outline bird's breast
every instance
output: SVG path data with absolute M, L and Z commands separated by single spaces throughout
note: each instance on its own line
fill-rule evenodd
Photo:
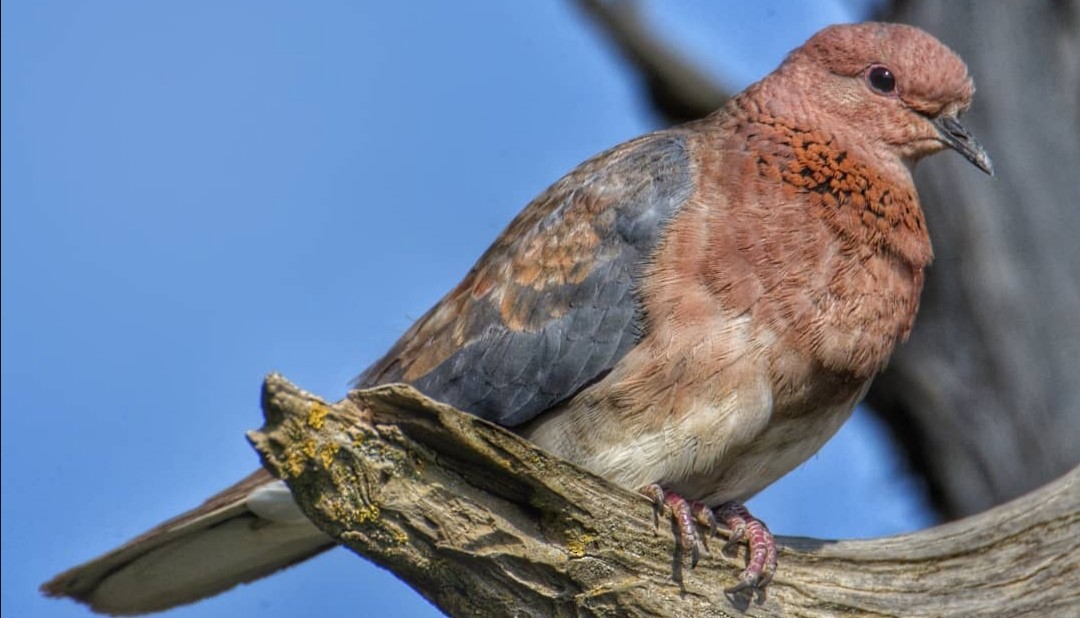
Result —
M 764 118 L 731 132 L 726 148 L 698 148 L 698 209 L 688 209 L 698 219 L 682 218 L 670 229 L 671 236 L 697 236 L 702 251 L 684 261 L 684 269 L 694 263 L 701 283 L 710 290 L 713 305 L 728 313 L 747 314 L 776 353 L 771 363 L 779 374 L 810 359 L 825 370 L 861 383 L 883 369 L 896 343 L 906 337 L 914 321 L 925 267 L 933 256 L 916 192 L 907 171 L 869 165 L 865 154 L 843 146 L 843 139 L 817 131 L 802 130 L 774 118 Z
M 607 376 L 523 430 L 529 437 L 549 449 L 630 488 L 657 481 L 688 497 L 713 503 L 749 497 L 804 461 L 837 431 L 911 325 L 918 302 L 923 270 L 886 245 L 837 227 L 836 220 L 822 215 L 821 193 L 796 187 L 778 175 L 761 174 L 762 158 L 753 153 L 699 147 L 695 193 L 671 221 L 640 282 L 638 293 L 643 315 L 641 340 Z

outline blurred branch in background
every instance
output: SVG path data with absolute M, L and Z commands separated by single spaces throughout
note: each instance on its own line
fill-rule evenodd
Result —
M 650 102 L 668 122 L 674 124 L 703 117 L 718 108 L 730 95 L 707 74 L 654 34 L 644 20 L 636 2 L 607 2 L 603 0 L 579 0 L 579 4 L 589 17 L 600 25 L 600 30 L 612 43 L 625 61 L 640 74 L 645 84 Z
M 956 156 L 919 169 L 917 180 L 937 256 L 928 274 L 919 317 L 910 341 L 895 353 L 889 369 L 873 383 L 867 402 L 884 419 L 906 456 L 910 469 L 926 481 L 932 503 L 943 518 L 953 519 L 985 510 L 1049 482 L 1080 463 L 1080 249 L 1075 237 L 1080 223 L 1080 0 L 1030 0 L 996 3 L 907 0 L 886 5 L 876 18 L 919 25 L 956 50 L 967 62 L 979 90 L 965 123 L 994 156 L 999 176 L 989 182 Z M 721 105 L 726 95 L 716 83 L 652 33 L 633 2 L 578 1 L 619 54 L 643 76 L 651 104 L 671 123 L 703 116 Z

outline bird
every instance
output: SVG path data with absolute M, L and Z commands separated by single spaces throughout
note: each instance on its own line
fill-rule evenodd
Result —
M 838 430 L 914 325 L 924 274 L 934 255 L 912 174 L 916 161 L 949 148 L 992 176 L 991 158 L 958 119 L 971 104 L 975 86 L 962 59 L 933 36 L 909 25 L 869 22 L 826 27 L 790 53 L 780 66 L 705 118 L 635 138 L 588 159 L 545 190 L 519 213 L 460 282 L 407 330 L 388 352 L 355 379 L 356 389 L 401 381 L 438 400 L 517 432 L 537 446 L 649 498 L 675 521 L 676 542 L 697 560 L 697 547 L 721 524 L 731 530 L 728 543 L 748 543 L 748 561 L 729 593 L 763 595 L 778 567 L 773 533 L 742 504 L 815 453 Z M 303 517 L 285 486 L 261 469 L 200 505 L 98 558 L 62 573 L 41 587 L 47 595 L 72 597 L 99 612 L 126 615 L 153 612 L 213 595 L 300 562 L 335 544 Z

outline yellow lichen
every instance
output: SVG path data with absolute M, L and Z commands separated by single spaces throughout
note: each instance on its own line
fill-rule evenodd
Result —
M 326 443 L 319 451 L 319 456 L 323 465 L 323 467 L 329 469 L 340 447 L 335 443 Z
M 579 558 L 585 556 L 587 552 L 587 548 L 590 543 L 596 541 L 597 536 L 578 532 L 569 532 L 567 539 L 567 551 L 574 557 Z
M 283 465 L 285 473 L 291 477 L 298 477 L 303 471 L 306 463 L 306 459 L 298 449 L 289 449 L 286 455 L 285 461 Z
M 309 459 L 313 459 L 317 453 L 317 444 L 315 440 L 310 438 L 305 438 L 300 447 L 301 452 Z
M 323 404 L 316 402 L 311 405 L 306 421 L 309 426 L 316 430 L 318 430 L 322 428 L 329 413 L 329 409 Z
M 380 515 L 380 508 L 376 505 L 372 504 L 365 507 L 357 507 L 354 512 L 359 523 L 364 523 L 376 521 Z
M 380 515 L 380 509 L 376 504 L 349 502 L 324 497 L 319 500 L 317 508 L 324 513 L 333 521 L 347 528 L 354 528 L 361 524 L 369 523 L 377 521 Z

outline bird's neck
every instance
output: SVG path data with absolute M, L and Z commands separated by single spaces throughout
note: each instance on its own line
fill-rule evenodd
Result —
M 817 128 L 823 121 L 810 111 L 794 106 L 784 106 L 782 99 L 769 91 L 770 83 L 760 83 L 734 98 L 724 110 L 725 121 L 747 150 L 758 153 L 756 164 L 759 174 L 767 180 L 782 183 L 786 192 L 807 197 L 814 214 L 826 221 L 836 233 L 878 250 L 893 253 L 915 270 L 921 270 L 932 261 L 932 250 L 924 217 L 908 166 L 892 153 L 869 151 L 865 137 L 842 123 L 831 123 L 836 127 L 828 131 Z
M 800 118 L 780 115 L 762 105 L 737 101 L 697 127 L 700 210 L 684 215 L 668 233 L 666 245 L 672 253 L 671 261 L 687 260 L 687 270 L 702 264 L 698 278 L 713 295 L 713 305 L 733 315 L 750 315 L 763 340 L 787 337 L 796 340 L 790 349 L 810 352 L 805 357 L 773 359 L 777 376 L 799 376 L 801 371 L 826 371 L 840 383 L 858 386 L 882 369 L 896 344 L 908 335 L 916 313 L 926 265 L 932 254 L 922 212 L 909 174 L 900 161 L 899 171 L 844 137 L 842 128 L 829 133 Z M 683 300 L 685 288 L 675 286 L 666 302 L 677 308 Z M 679 281 L 675 275 L 657 277 L 658 281 Z M 781 378 L 780 383 L 800 383 L 796 378 Z M 706 255 L 694 253 L 699 244 Z

